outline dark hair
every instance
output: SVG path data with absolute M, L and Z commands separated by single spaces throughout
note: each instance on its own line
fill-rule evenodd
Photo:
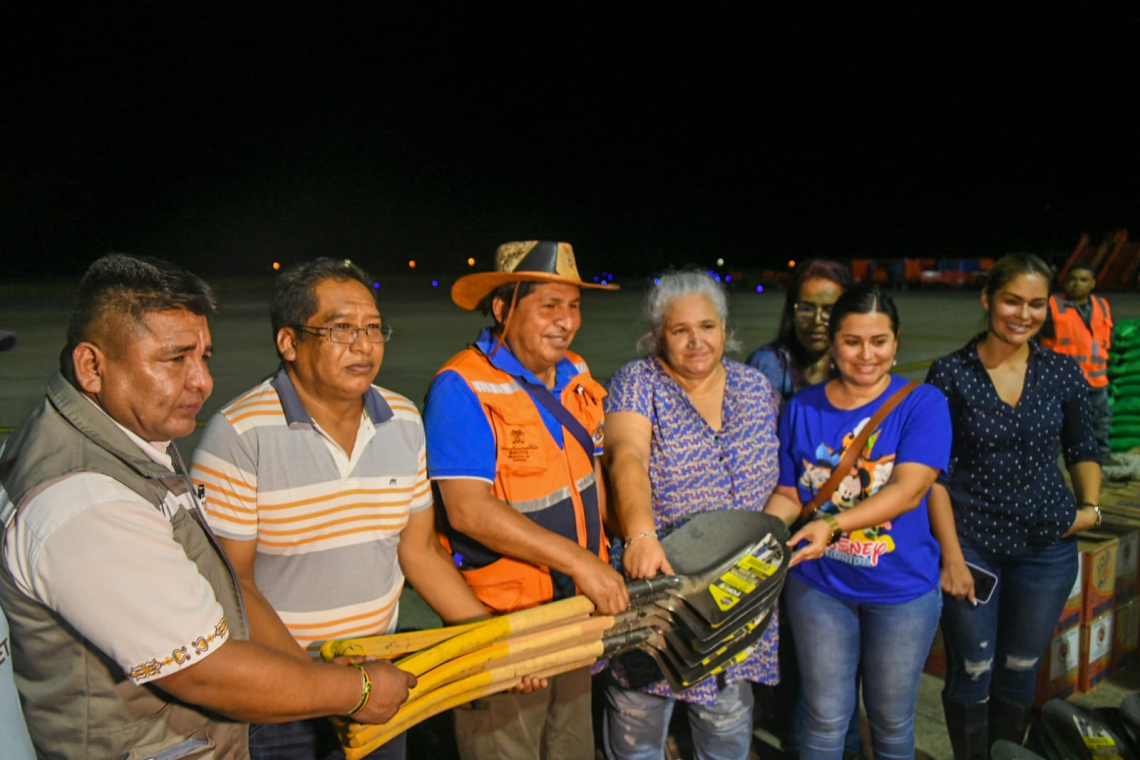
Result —
M 797 339 L 795 333 L 795 306 L 804 283 L 811 279 L 824 279 L 836 283 L 845 292 L 855 284 L 847 266 L 836 261 L 824 259 L 809 260 L 795 269 L 787 288 L 776 337 L 770 345 L 774 347 L 782 347 L 786 348 L 792 361 L 790 369 L 795 387 L 801 387 L 805 382 L 805 372 L 812 359 Z
M 270 302 L 270 316 L 275 344 L 277 333 L 284 327 L 293 327 L 306 324 L 317 312 L 318 300 L 314 290 L 324 280 L 355 280 L 365 286 L 376 303 L 376 296 L 372 278 L 359 266 L 345 260 L 322 257 L 317 259 L 289 266 L 282 271 L 274 285 Z M 300 332 L 297 340 L 304 340 L 306 333 Z
M 984 291 L 988 299 L 992 302 L 998 291 L 1012 280 L 1021 275 L 1036 274 L 1044 278 L 1047 284 L 1052 283 L 1053 273 L 1047 263 L 1036 255 L 1025 253 L 1015 253 L 1004 256 L 994 263 L 987 275 L 984 287 Z
M 828 326 L 828 334 L 833 343 L 840 324 L 848 315 L 880 313 L 888 316 L 893 334 L 897 337 L 899 330 L 899 319 L 897 309 L 892 297 L 877 284 L 863 284 L 844 292 L 832 307 L 831 316 Z
M 503 323 L 496 319 L 493 310 L 493 303 L 496 298 L 501 299 L 504 303 L 504 309 L 503 318 L 505 319 L 509 316 L 512 300 L 519 301 L 534 291 L 536 287 L 544 283 L 533 281 L 518 281 L 505 283 L 497 287 L 483 299 L 479 303 L 478 308 L 483 315 L 492 317 L 496 321 L 493 330 L 496 334 L 502 329 Z M 517 299 L 514 290 L 518 287 Z
M 186 270 L 160 259 L 113 253 L 102 257 L 90 265 L 79 283 L 69 321 L 66 343 L 60 357 L 60 370 L 69 380 L 74 380 L 73 351 L 78 344 L 91 339 L 91 330 L 97 324 L 109 319 L 116 319 L 140 325 L 149 312 L 182 309 L 199 316 L 208 317 L 216 313 L 217 305 L 212 289 L 197 276 Z
M 1067 274 L 1070 274 L 1077 270 L 1084 270 L 1090 272 L 1095 278 L 1096 274 L 1096 269 L 1092 263 L 1088 262 L 1076 262 L 1069 267 Z

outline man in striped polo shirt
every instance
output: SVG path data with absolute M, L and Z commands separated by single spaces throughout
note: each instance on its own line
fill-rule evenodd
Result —
M 264 598 L 276 613 L 250 618 L 254 638 L 272 640 L 301 657 L 312 656 L 324 640 L 382 634 L 396 630 L 399 600 L 405 576 L 447 624 L 487 614 L 436 539 L 431 491 L 426 472 L 424 430 L 417 408 L 404 396 L 374 385 L 391 331 L 381 316 L 370 277 L 358 267 L 324 257 L 292 268 L 280 274 L 271 299 L 271 320 L 282 365 L 276 374 L 225 406 L 207 425 L 193 457 L 192 478 L 205 489 L 208 516 L 238 574 L 246 597 Z M 321 720 L 250 727 L 251 757 L 335 758 L 341 752 L 329 722 Z M 373 757 L 404 757 L 402 736 L 376 751 Z

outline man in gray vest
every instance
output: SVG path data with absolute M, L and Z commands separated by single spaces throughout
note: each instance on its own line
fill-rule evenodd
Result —
M 0 746 L 4 751 L 5 760 L 34 760 L 35 756 L 27 730 L 14 680 L 7 619 L 0 607 L 0 738 Z M 16 333 L 0 330 L 0 352 L 11 350 L 17 343 Z M 4 445 L 0 444 L 0 453 Z
M 273 722 L 331 715 L 352 715 L 357 722 L 384 723 L 404 701 L 416 678 L 381 660 L 348 667 L 311 661 L 248 638 L 247 617 L 272 612 L 245 608 L 238 581 L 208 527 L 173 440 L 189 434 L 213 384 L 207 365 L 212 349 L 207 319 L 216 308 L 211 290 L 195 276 L 168 263 L 113 254 L 93 263 L 80 283 L 58 375 L 50 379 L 45 400 L 24 419 L 0 456 L 0 604 L 8 615 L 16 680 L 37 754 L 44 757 L 248 758 L 246 721 Z

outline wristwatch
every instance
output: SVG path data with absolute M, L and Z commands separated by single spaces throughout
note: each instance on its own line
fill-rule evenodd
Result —
M 831 530 L 827 543 L 827 545 L 831 545 L 838 541 L 842 535 L 843 531 L 834 515 L 828 514 L 824 514 L 822 518 Z
M 1093 528 L 1102 526 L 1103 514 L 1100 505 L 1089 502 L 1085 502 L 1080 506 L 1085 507 L 1090 507 L 1095 511 L 1096 517 Z

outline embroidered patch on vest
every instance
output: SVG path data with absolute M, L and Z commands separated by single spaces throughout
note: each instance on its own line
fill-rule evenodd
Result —
M 529 461 L 532 453 L 538 446 L 526 443 L 525 436 L 525 430 L 518 428 L 512 428 L 510 432 L 511 441 L 509 445 L 504 447 L 507 457 L 513 462 L 525 462 Z

